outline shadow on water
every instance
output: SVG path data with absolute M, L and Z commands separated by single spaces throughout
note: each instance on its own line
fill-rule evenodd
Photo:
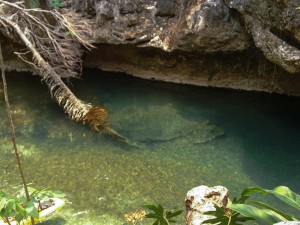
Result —
M 166 206 L 183 208 L 183 199 L 188 190 L 199 185 L 225 185 L 235 197 L 246 186 L 258 186 L 269 188 L 280 185 L 286 185 L 300 193 L 300 179 L 298 172 L 300 165 L 300 129 L 300 99 L 283 96 L 212 89 L 162 83 L 137 79 L 122 74 L 106 73 L 95 70 L 85 70 L 83 80 L 72 80 L 72 89 L 78 97 L 94 104 L 103 106 L 110 110 L 111 126 L 123 135 L 138 143 L 141 148 L 133 148 L 104 135 L 92 132 L 89 127 L 73 123 L 51 99 L 46 86 L 40 84 L 40 79 L 18 74 L 8 76 L 8 86 L 18 133 L 18 142 L 24 159 L 29 180 L 38 188 L 50 187 L 66 192 L 71 203 L 59 213 L 58 217 L 42 224 L 76 224 L 121 224 L 124 213 L 136 210 L 146 203 L 160 203 Z M 0 175 L 1 180 L 0 188 L 8 188 L 20 182 L 16 174 L 8 140 L 9 131 L 6 127 L 6 122 L 1 119 L 0 164 L 5 164 L 5 173 Z M 0 110 L 1 118 L 5 117 L 4 105 Z

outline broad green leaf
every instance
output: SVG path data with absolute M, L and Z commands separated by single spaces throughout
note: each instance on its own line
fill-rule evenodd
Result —
M 26 211 L 23 206 L 19 203 L 16 203 L 16 209 L 17 213 L 25 217 L 26 215 Z
M 26 202 L 27 200 L 28 199 L 24 196 L 22 196 L 18 198 L 19 202 Z
M 19 224 L 24 218 L 24 216 L 19 213 L 17 213 L 15 217 L 16 220 Z
M 5 197 L 7 195 L 2 191 L 0 191 L 0 198 Z
M 289 221 L 294 221 L 295 219 L 294 217 L 279 210 L 265 203 L 256 201 L 252 201 L 248 203 L 253 204 L 254 204 L 259 206 L 273 211 L 281 216 L 285 219 Z
M 15 200 L 11 199 L 9 199 L 6 204 L 5 209 L 5 214 L 8 218 L 9 217 L 13 215 L 13 211 L 14 211 L 16 206 L 15 205 Z
M 232 204 L 227 207 L 239 213 L 244 216 L 254 218 L 254 219 L 264 223 L 270 224 L 274 224 L 281 221 L 276 215 L 269 212 L 266 212 L 266 210 L 256 208 L 256 207 L 244 204 Z
M 259 187 L 248 187 L 250 188 L 245 188 L 242 193 L 241 196 L 244 197 L 249 197 L 250 195 L 255 193 L 266 194 L 268 193 L 268 191 Z
M 6 198 L 2 198 L 0 201 L 0 211 L 5 207 L 7 200 Z
M 28 201 L 30 202 L 26 202 L 24 207 L 26 211 L 28 216 L 35 218 L 39 218 L 39 214 L 38 210 L 35 206 L 33 201 Z
M 293 207 L 299 210 L 300 210 L 300 196 L 289 189 L 288 187 L 284 186 L 279 186 L 273 189 L 274 190 L 269 190 L 269 193 L 271 193 L 275 195 L 278 198 L 287 204 L 288 204 Z
M 300 210 L 300 196 L 289 189 L 288 187 L 284 186 L 279 186 L 271 190 L 265 189 L 258 187 L 247 188 L 243 190 L 242 196 L 250 196 L 250 194 L 258 193 L 262 194 L 266 194 L 270 193 L 274 195 L 281 200 L 287 204 L 299 210 Z

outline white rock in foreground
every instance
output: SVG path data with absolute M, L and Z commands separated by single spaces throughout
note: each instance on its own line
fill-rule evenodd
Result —
M 226 207 L 228 200 L 228 191 L 226 187 L 220 186 L 208 187 L 203 185 L 192 189 L 187 193 L 185 200 L 186 212 L 186 225 L 201 225 L 203 221 L 214 217 L 207 215 L 203 215 L 204 212 L 211 211 L 215 210 L 214 204 L 220 207 Z
M 284 221 L 280 222 L 273 225 L 300 225 L 300 221 Z

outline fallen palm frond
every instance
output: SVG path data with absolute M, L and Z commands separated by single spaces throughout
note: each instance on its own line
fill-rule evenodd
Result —
M 82 46 L 88 49 L 93 47 L 90 41 L 89 33 L 91 33 L 89 23 L 83 19 L 76 19 L 76 14 L 69 12 L 61 13 L 55 10 L 50 11 L 35 8 L 33 9 L 27 9 L 22 2 L 11 2 L 0 0 L 0 11 L 3 12 L 0 16 L 0 23 L 4 35 L 18 42 L 25 44 L 29 51 L 22 53 L 16 53 L 23 61 L 31 65 L 40 75 L 42 79 L 48 86 L 52 96 L 64 110 L 69 117 L 77 122 L 87 123 L 96 131 L 103 131 L 123 141 L 127 139 L 115 131 L 108 127 L 108 114 L 105 108 L 87 103 L 77 98 L 65 84 L 61 78 L 78 77 L 81 73 L 81 64 Z

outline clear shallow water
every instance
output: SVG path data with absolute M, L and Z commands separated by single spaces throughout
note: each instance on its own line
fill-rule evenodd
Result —
M 27 180 L 36 188 L 48 187 L 65 191 L 69 202 L 65 208 L 44 224 L 51 225 L 76 224 L 95 224 L 103 225 L 124 223 L 123 214 L 143 208 L 142 204 L 148 203 L 161 204 L 168 208 L 183 209 L 185 193 L 192 188 L 201 185 L 223 185 L 229 189 L 231 196 L 237 196 L 246 186 L 258 186 L 270 188 L 280 185 L 286 185 L 296 192 L 300 193 L 300 177 L 299 173 L 300 163 L 300 99 L 274 95 L 207 89 L 185 86 L 173 85 L 136 79 L 122 75 L 105 73 L 98 71 L 86 71 L 83 80 L 72 81 L 72 90 L 82 99 L 105 107 L 111 111 L 111 126 L 124 135 L 139 144 L 139 148 L 134 148 L 104 135 L 94 133 L 90 129 L 69 120 L 55 102 L 51 100 L 46 86 L 41 84 L 39 80 L 32 77 L 19 74 L 11 75 L 8 79 L 9 94 L 18 134 L 17 140 L 25 166 Z M 0 155 L 1 175 L 0 189 L 11 190 L 20 183 L 13 156 L 3 99 L 0 104 Z M 184 224 L 183 217 L 177 224 Z M 150 219 L 142 224 L 151 224 Z

